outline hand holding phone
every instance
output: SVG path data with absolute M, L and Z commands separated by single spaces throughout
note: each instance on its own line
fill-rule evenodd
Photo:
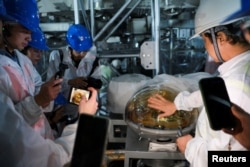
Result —
M 235 128 L 236 124 L 236 119 L 232 113 L 231 108 L 231 104 L 227 91 L 225 84 L 223 79 L 219 77 L 213 77 L 209 78 L 204 78 L 199 81 L 199 85 L 204 104 L 207 114 L 209 120 L 210 126 L 213 130 L 220 130 L 223 128 L 230 129 Z
M 92 115 L 96 114 L 96 113 L 98 109 L 98 103 L 97 98 L 98 94 L 97 96 L 98 93 L 97 90 L 91 87 L 87 89 L 91 92 L 91 98 L 90 96 L 89 100 L 81 100 L 79 106 L 78 111 L 79 109 L 79 113 L 91 114 Z

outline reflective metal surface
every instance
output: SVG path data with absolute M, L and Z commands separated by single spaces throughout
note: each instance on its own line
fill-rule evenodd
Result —
M 171 101 L 173 101 L 178 92 L 166 86 L 149 86 L 137 92 L 128 102 L 126 107 L 125 116 L 126 121 L 131 128 L 140 134 L 144 137 L 154 138 L 171 137 L 176 137 L 181 129 L 182 133 L 186 133 L 192 130 L 196 121 L 198 114 L 198 110 L 196 109 L 189 111 L 178 110 L 172 115 L 168 117 L 160 118 L 159 120 L 158 116 L 162 111 L 155 110 L 147 106 L 147 99 L 152 96 L 156 94 L 160 94 L 165 98 Z

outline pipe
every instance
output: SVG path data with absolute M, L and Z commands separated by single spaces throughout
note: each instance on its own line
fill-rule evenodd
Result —
M 106 150 L 105 153 L 106 157 L 108 161 L 112 161 L 121 160 L 125 160 L 125 150 Z
M 94 0 L 90 0 L 90 11 L 91 25 L 91 33 L 93 40 L 95 36 L 95 15 L 94 4 Z
M 172 74 L 173 72 L 172 67 L 173 69 L 173 63 L 172 65 L 173 61 L 172 63 L 173 59 L 173 50 L 174 46 L 173 48 L 174 40 L 174 31 L 172 27 L 170 30 L 170 41 L 169 56 L 169 74 Z
M 88 19 L 86 12 L 86 8 L 83 3 L 83 0 L 79 0 L 80 2 L 80 6 L 82 10 L 82 13 L 84 21 L 86 27 L 90 32 L 90 27 Z
M 103 55 L 99 55 L 100 58 L 118 58 L 116 57 L 123 58 L 131 58 L 135 57 L 139 58 L 140 57 L 139 53 L 137 54 L 113 54 Z
M 152 0 L 151 1 L 151 12 L 152 22 L 151 26 L 152 28 L 151 29 L 152 39 L 155 40 L 155 32 L 156 34 L 155 27 L 155 6 L 154 8 L 155 4 L 154 2 L 156 1 Z M 153 69 L 152 74 L 153 76 L 151 77 L 153 77 L 157 74 L 155 69 L 154 71 Z M 154 59 L 156 57 L 155 55 Z
M 104 41 L 106 41 L 117 29 L 124 21 L 132 12 L 140 3 L 142 0 L 137 0 L 137 1 L 134 5 L 126 14 L 119 22 L 117 25 L 116 23 L 116 25 L 105 38 Z
M 97 41 L 97 40 L 107 29 L 115 20 L 116 19 L 117 19 L 119 15 L 123 12 L 130 3 L 132 0 L 127 0 L 127 1 L 119 10 L 109 21 L 99 32 L 94 38 L 93 41 Z
M 154 4 L 154 0 L 151 0 L 151 9 L 152 23 L 151 28 L 152 26 L 151 32 L 153 40 L 154 38 L 155 40 L 155 13 L 154 9 L 155 11 Z
M 160 0 L 154 0 L 154 15 L 155 13 L 154 22 L 154 30 L 155 50 L 155 75 L 158 75 L 159 73 L 159 66 L 160 68 L 159 60 L 160 54 L 159 50 L 160 50 L 159 46 L 160 38 Z
M 165 5 L 168 6 L 169 4 L 169 0 L 165 0 Z
M 78 5 L 78 0 L 74 0 L 74 14 L 75 24 L 79 24 L 79 18 Z

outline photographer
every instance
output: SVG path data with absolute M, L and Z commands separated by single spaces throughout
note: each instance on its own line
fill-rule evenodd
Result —
M 72 104 L 68 102 L 69 97 L 70 93 L 72 87 L 77 88 L 85 89 L 92 85 L 88 84 L 87 78 L 90 76 L 96 57 L 96 48 L 93 44 L 92 38 L 87 28 L 79 24 L 72 24 L 69 28 L 66 34 L 66 40 L 69 45 L 64 48 L 59 49 L 51 51 L 50 57 L 50 61 L 47 73 L 47 79 L 51 78 L 54 74 L 59 72 L 60 74 L 59 76 L 63 78 L 62 88 L 61 91 L 55 100 L 54 115 L 50 116 L 50 119 L 53 119 L 53 126 L 57 128 L 55 125 L 59 122 L 63 122 L 62 129 L 65 123 L 67 124 L 73 122 L 77 119 L 78 115 L 77 110 L 77 105 Z
M 2 0 L 0 3 L 1 8 L 0 13 L 0 41 L 1 45 L 0 54 L 0 91 L 9 97 L 14 104 L 17 111 L 22 115 L 24 119 L 34 130 L 45 138 L 54 139 L 54 135 L 44 113 L 50 113 L 52 109 L 55 99 L 60 91 L 62 79 L 55 80 L 54 78 L 49 79 L 48 82 L 43 82 L 41 77 L 33 65 L 29 58 L 22 53 L 21 52 L 28 44 L 32 40 L 31 35 L 34 32 L 38 32 L 39 24 L 38 10 L 36 1 L 24 0 L 20 1 L 12 0 Z M 7 15 L 10 18 L 6 18 Z
M 17 167 L 24 166 L 54 167 L 61 167 L 70 161 L 72 154 L 75 140 L 76 132 L 78 124 L 77 123 L 69 125 L 65 127 L 61 136 L 54 140 L 48 139 L 43 138 L 40 134 L 36 133 L 17 111 L 14 106 L 12 100 L 2 93 L 0 91 L 0 102 L 1 108 L 0 117 L 1 121 L 0 132 L 1 137 L 0 140 L 0 148 L 5 151 L 1 151 L 0 156 L 0 162 L 1 166 L 13 166 Z M 97 92 L 94 88 L 88 88 L 92 93 L 92 95 L 88 101 L 84 98 L 82 98 L 78 109 L 79 114 L 85 114 L 94 115 L 96 112 L 98 104 L 96 100 Z
M 67 98 L 69 94 L 70 88 L 71 86 L 79 88 L 82 88 L 87 86 L 86 78 L 89 76 L 92 70 L 94 62 L 96 58 L 96 49 L 93 43 L 92 38 L 89 31 L 83 26 L 79 24 L 72 24 L 69 28 L 66 34 L 66 40 L 69 45 L 63 48 L 57 50 L 53 50 L 50 54 L 50 61 L 47 73 L 47 79 L 51 78 L 54 74 L 60 70 L 60 64 L 64 64 L 68 67 L 64 69 L 65 71 L 63 76 L 64 82 L 63 80 L 62 91 L 63 95 Z

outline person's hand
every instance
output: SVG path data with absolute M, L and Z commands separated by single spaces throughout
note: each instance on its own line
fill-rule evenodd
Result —
M 234 136 L 235 139 L 237 140 L 245 147 L 249 150 L 250 150 L 250 118 L 250 114 L 246 112 L 239 107 L 235 105 L 234 104 L 231 108 L 232 112 L 235 116 L 237 120 L 236 121 L 236 127 L 233 129 L 235 130 L 223 129 L 224 133 L 225 132 Z
M 187 144 L 193 137 L 192 136 L 188 134 L 189 135 L 185 135 L 180 137 L 176 139 L 176 143 L 178 148 L 180 152 L 184 154 L 186 149 Z
M 88 90 L 91 91 L 91 96 L 89 100 L 87 100 L 85 96 L 83 96 L 80 102 L 79 107 L 79 113 L 82 114 L 82 113 L 94 115 L 96 112 L 98 107 L 98 103 L 96 99 L 97 99 L 97 90 L 91 87 L 89 87 Z
M 72 79 L 68 80 L 68 85 L 71 85 L 69 86 L 80 88 L 87 87 L 88 83 L 87 84 L 87 79 L 83 77 L 79 77 Z
M 54 79 L 54 77 L 52 77 L 49 81 L 44 83 L 41 87 L 39 93 L 34 97 L 37 104 L 42 107 L 46 107 L 50 102 L 56 98 L 61 89 L 61 84 L 63 80 L 64 79 Z
M 156 96 L 151 96 L 148 100 L 148 107 L 152 108 L 156 110 L 158 110 L 162 112 L 164 113 L 158 115 L 159 118 L 169 116 L 175 113 L 176 109 L 176 107 L 174 103 L 166 99 L 162 96 L 159 94 L 154 95 Z

